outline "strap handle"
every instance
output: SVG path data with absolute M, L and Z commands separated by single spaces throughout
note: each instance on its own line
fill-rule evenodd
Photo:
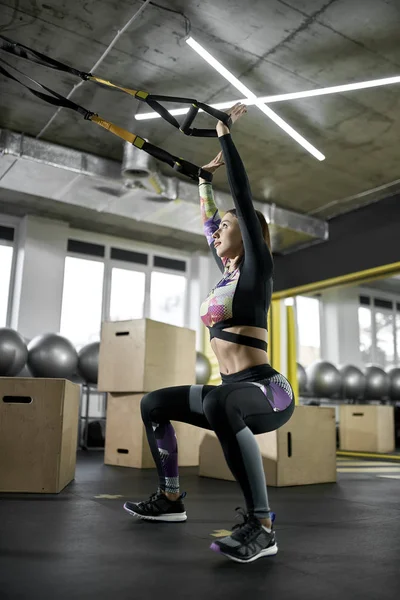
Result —
M 229 129 L 232 124 L 231 117 L 226 113 L 194 99 L 170 96 L 164 96 L 160 95 L 148 94 L 143 100 L 163 118 L 186 135 L 197 137 L 217 137 L 216 129 L 198 129 L 190 127 L 195 119 L 200 109 L 216 119 L 222 121 Z M 190 108 L 182 125 L 159 103 L 160 101 L 187 104 L 191 104 Z

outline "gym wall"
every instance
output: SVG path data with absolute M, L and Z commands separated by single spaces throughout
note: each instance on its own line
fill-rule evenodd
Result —
M 299 286 L 374 268 L 385 265 L 398 262 L 400 258 L 399 228 L 400 220 L 400 195 L 396 195 L 334 218 L 329 221 L 330 236 L 327 242 L 308 247 L 288 255 L 275 257 L 275 267 L 274 292 L 278 292 Z

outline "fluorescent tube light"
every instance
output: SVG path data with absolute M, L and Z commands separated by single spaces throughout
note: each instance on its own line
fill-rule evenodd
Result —
M 305 98 L 325 95 L 344 92 L 371 88 L 400 83 L 400 75 L 388 78 L 380 79 L 328 87 L 316 89 L 269 96 L 258 97 L 257 101 L 263 102 L 268 104 L 272 103 Z M 209 105 L 215 108 L 223 110 L 229 108 L 239 102 L 249 106 L 254 105 L 254 101 L 246 98 L 240 99 Z M 134 119 L 141 120 L 146 120 L 150 119 L 161 118 L 159 114 L 154 112 L 136 114 Z M 168 112 L 174 116 L 187 114 L 189 108 L 182 108 L 178 109 L 173 109 Z
M 280 127 L 290 136 L 311 154 L 320 161 L 324 160 L 325 156 L 286 122 L 267 106 L 258 100 L 255 94 L 241 82 L 221 64 L 207 51 L 197 42 L 192 37 L 186 38 L 186 43 L 194 50 L 239 91 L 247 98 L 251 100 L 253 104 Z
M 340 85 L 298 92 L 270 96 L 258 97 L 259 101 L 268 103 L 319 96 L 357 90 L 370 88 L 400 83 L 400 76 L 395 76 L 393 77 L 366 81 Z

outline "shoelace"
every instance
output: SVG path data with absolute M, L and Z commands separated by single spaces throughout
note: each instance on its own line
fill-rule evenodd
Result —
M 243 518 L 243 521 L 233 526 L 232 530 L 237 532 L 244 543 L 250 538 L 251 538 L 255 531 L 261 527 L 257 519 L 255 519 L 253 515 L 244 512 L 244 510 L 240 507 L 235 509 L 239 515 Z
M 148 500 L 141 502 L 140 504 L 142 508 L 146 508 L 150 507 L 153 502 L 160 497 L 160 492 L 155 492 L 150 496 Z

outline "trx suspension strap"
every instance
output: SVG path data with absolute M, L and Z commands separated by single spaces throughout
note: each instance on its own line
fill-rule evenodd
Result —
M 66 98 L 53 90 L 22 73 L 17 69 L 4 61 L 0 61 L 2 63 L 13 69 L 47 92 L 48 94 L 35 90 L 25 84 L 15 77 L 0 65 L 0 74 L 18 83 L 23 86 L 36 96 L 45 101 L 55 106 L 71 109 L 77 112 L 87 120 L 94 122 L 107 130 L 138 148 L 146 152 L 155 158 L 167 164 L 180 173 L 196 181 L 200 177 L 211 183 L 212 179 L 212 174 L 189 162 L 171 154 L 163 149 L 153 145 L 142 138 L 102 118 L 95 113 L 90 111 Z
M 191 98 L 184 98 L 180 97 L 151 94 L 145 91 L 131 89 L 120 86 L 86 72 L 78 70 L 32 49 L 22 44 L 17 43 L 0 34 L 0 49 L 16 56 L 22 58 L 40 65 L 50 67 L 56 70 L 66 72 L 78 77 L 85 81 L 91 81 L 126 93 L 145 103 L 165 120 L 186 135 L 201 137 L 214 137 L 217 135 L 215 129 L 202 129 L 192 128 L 191 126 L 200 109 L 211 116 L 223 122 L 230 128 L 231 122 L 229 115 L 208 105 Z M 191 105 L 184 121 L 181 125 L 159 102 L 171 102 Z

